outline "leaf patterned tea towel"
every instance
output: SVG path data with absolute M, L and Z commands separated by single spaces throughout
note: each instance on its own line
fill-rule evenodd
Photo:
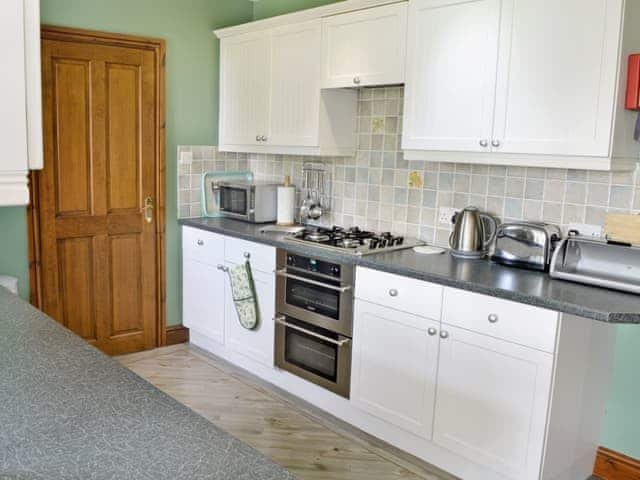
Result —
M 245 328 L 251 330 L 256 328 L 258 323 L 257 307 L 256 302 L 255 290 L 249 262 L 242 263 L 244 264 L 229 268 L 228 272 L 230 280 L 232 296 L 233 300 L 240 324 Z

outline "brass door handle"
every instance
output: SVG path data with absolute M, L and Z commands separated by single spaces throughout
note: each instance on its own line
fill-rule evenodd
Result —
M 145 220 L 148 224 L 153 222 L 153 215 L 154 203 L 152 197 L 149 196 L 145 198 L 144 205 L 144 212 Z

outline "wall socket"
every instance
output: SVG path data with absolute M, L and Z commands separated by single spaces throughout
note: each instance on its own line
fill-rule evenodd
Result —
M 451 225 L 453 216 L 459 211 L 454 208 L 440 207 L 438 211 L 438 223 L 442 225 Z

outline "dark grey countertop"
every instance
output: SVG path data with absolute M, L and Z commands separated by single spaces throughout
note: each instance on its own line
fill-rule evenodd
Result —
M 294 480 L 293 476 L 247 445 L 236 439 L 94 348 L 22 300 L 0 286 L 0 479 L 145 480 Z
M 468 260 L 458 259 L 447 253 L 440 255 L 420 255 L 410 249 L 400 251 L 362 256 L 356 256 L 327 251 L 311 245 L 307 246 L 287 241 L 282 233 L 259 233 L 263 226 L 224 218 L 194 218 L 179 220 L 179 224 L 287 249 L 295 253 L 312 255 L 319 258 L 353 264 L 479 293 L 545 308 L 604 322 L 633 324 L 640 323 L 640 295 L 621 292 L 554 279 L 543 273 L 503 266 L 484 260 Z

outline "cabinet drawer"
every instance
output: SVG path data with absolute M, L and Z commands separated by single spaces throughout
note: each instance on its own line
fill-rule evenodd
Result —
M 229 237 L 227 237 L 225 243 L 225 261 L 237 264 L 248 258 L 251 264 L 252 269 L 263 272 L 272 274 L 275 269 L 275 248 L 270 246 Z
M 441 313 L 443 287 L 435 284 L 361 267 L 357 267 L 356 298 L 423 317 L 439 320 Z
M 558 316 L 556 312 L 514 302 L 451 288 L 445 288 L 444 297 L 443 322 L 469 330 L 488 335 L 515 343 L 549 352 L 554 352 L 555 347 Z
M 182 238 L 183 258 L 189 258 L 213 266 L 224 263 L 224 236 L 196 228 L 184 226 L 183 231 Z

